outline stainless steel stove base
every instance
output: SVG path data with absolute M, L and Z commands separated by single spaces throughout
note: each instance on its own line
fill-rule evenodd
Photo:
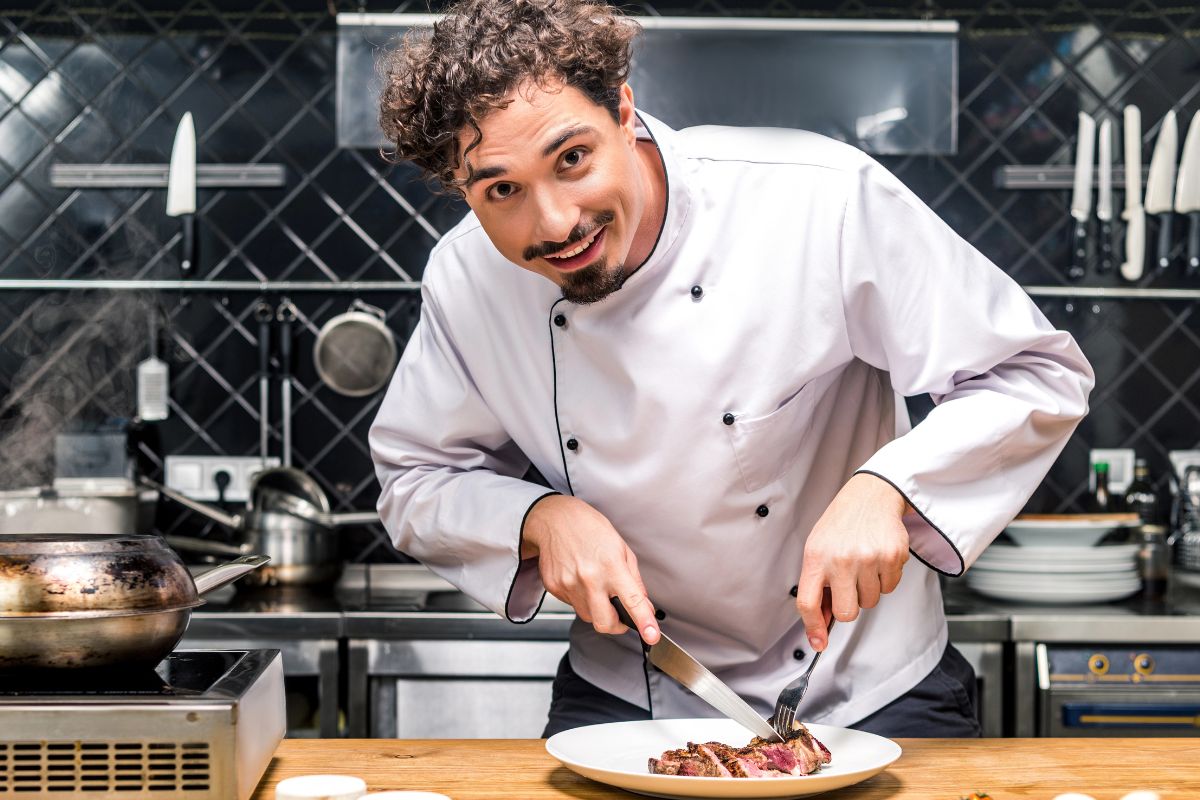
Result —
M 170 798 L 174 800 L 245 800 L 252 795 L 284 733 L 286 724 L 282 660 L 277 650 L 248 651 L 210 690 L 191 697 L 123 696 L 0 697 L 0 797 L 81 799 Z

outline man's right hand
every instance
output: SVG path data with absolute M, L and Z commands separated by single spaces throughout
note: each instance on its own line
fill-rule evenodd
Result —
M 609 598 L 618 597 L 636 624 L 643 640 L 648 644 L 655 644 L 659 638 L 654 608 L 648 597 L 638 569 L 636 557 L 614 527 L 599 511 L 578 498 L 562 495 L 550 495 L 537 502 L 530 511 L 522 528 L 521 559 L 537 557 L 540 577 L 548 592 L 573 607 L 580 619 L 593 625 L 597 633 L 620 634 L 629 629 L 619 621 Z

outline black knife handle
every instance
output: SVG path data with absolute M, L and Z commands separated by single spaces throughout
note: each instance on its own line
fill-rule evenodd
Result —
M 1111 221 L 1103 219 L 1100 223 L 1100 258 L 1098 269 L 1099 273 L 1107 273 L 1112 271 L 1114 267 L 1113 254 L 1112 225 Z
M 1186 275 L 1193 278 L 1200 272 L 1200 211 L 1193 211 L 1188 213 L 1189 223 L 1189 229 L 1187 249 L 1187 258 Z
M 185 214 L 181 216 L 182 234 L 181 259 L 180 267 L 182 275 L 186 277 L 193 271 L 195 251 L 195 221 L 194 214 Z
M 639 634 L 639 638 L 642 644 L 643 651 L 648 651 L 651 647 L 642 639 L 640 639 L 640 633 L 637 625 L 627 611 L 618 597 L 612 596 L 610 600 L 616 612 L 620 622 Z
M 1157 250 L 1157 267 L 1159 272 L 1164 272 L 1169 268 L 1170 262 L 1173 214 L 1169 211 L 1158 215 L 1159 221 L 1159 226 Z
M 1087 228 L 1086 221 L 1076 220 L 1071 245 L 1071 263 L 1066 276 L 1072 280 L 1080 280 L 1085 276 L 1087 256 Z

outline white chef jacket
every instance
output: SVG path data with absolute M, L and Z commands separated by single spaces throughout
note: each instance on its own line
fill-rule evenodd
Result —
M 378 510 L 396 546 L 496 612 L 519 624 L 534 617 L 545 594 L 534 560 L 518 559 L 524 515 L 549 490 L 521 479 L 532 463 L 555 491 L 580 497 L 605 515 L 634 551 L 650 598 L 666 614 L 661 627 L 766 717 L 780 689 L 802 671 L 810 648 L 792 598 L 808 533 L 840 487 L 857 471 L 871 472 L 897 487 L 916 511 L 905 518 L 913 555 L 896 590 L 852 622 L 836 625 L 798 717 L 808 721 L 848 726 L 899 697 L 932 671 L 948 643 L 937 572 L 958 577 L 1024 505 L 1086 411 L 1094 374 L 1071 335 L 1054 329 L 1016 283 L 955 233 L 893 175 L 857 149 L 810 132 L 701 126 L 677 132 L 642 112 L 642 132 L 658 145 L 668 182 L 665 222 L 651 255 L 620 289 L 595 305 L 571 305 L 549 280 L 511 264 L 497 252 L 472 213 L 436 244 L 424 274 L 422 314 L 371 429 L 370 443 L 382 489 Z M 660 717 L 715 716 L 711 707 L 645 662 L 637 635 L 604 636 L 577 619 L 571 630 L 571 663 L 581 678 Z M 938 405 L 911 431 L 902 396 L 929 393 Z

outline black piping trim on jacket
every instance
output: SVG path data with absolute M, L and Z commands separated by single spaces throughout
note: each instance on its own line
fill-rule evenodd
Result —
M 959 567 L 957 573 L 952 573 L 941 569 L 922 558 L 917 552 L 910 547 L 910 552 L 920 562 L 936 572 L 949 577 L 961 577 L 965 571 L 965 562 L 962 555 L 958 549 L 945 533 L 927 517 L 907 495 L 904 491 L 888 478 L 870 470 L 861 469 L 856 471 L 855 474 L 868 474 L 883 480 L 894 488 L 906 501 L 911 508 L 932 528 L 941 536 L 951 548 L 959 560 Z
M 664 192 L 663 223 L 660 227 L 654 243 L 643 264 L 649 261 L 657 250 L 667 223 L 670 205 L 670 178 L 661 145 L 657 141 L 652 130 L 639 116 L 639 121 L 650 137 L 650 141 L 654 143 L 663 172 L 665 185 Z
M 643 646 L 643 671 L 647 694 L 647 705 L 650 718 L 654 719 L 653 700 L 650 683 L 649 668 L 650 670 L 649 654 L 647 649 Z
M 512 618 L 508 613 L 508 609 L 520 569 L 518 564 L 518 569 L 514 576 L 505 599 L 504 614 L 507 620 L 515 624 L 525 624 L 533 620 L 540 611 L 545 599 L 546 592 L 544 591 L 533 613 L 528 619 L 519 621 Z M 556 491 L 548 491 L 534 500 L 527 509 L 523 516 L 518 532 L 519 541 L 526 521 L 534 506 L 539 502 L 547 497 L 562 494 Z M 520 563 L 520 555 L 518 550 L 518 558 Z
M 551 307 L 548 319 L 548 325 L 550 333 L 550 341 L 552 368 L 553 394 L 553 407 L 560 454 L 569 493 L 574 496 L 573 488 L 562 439 L 562 434 L 557 403 L 558 396 L 557 373 L 557 366 L 555 349 L 554 324 L 554 311 L 559 303 L 565 302 L 566 298 L 559 298 Z

